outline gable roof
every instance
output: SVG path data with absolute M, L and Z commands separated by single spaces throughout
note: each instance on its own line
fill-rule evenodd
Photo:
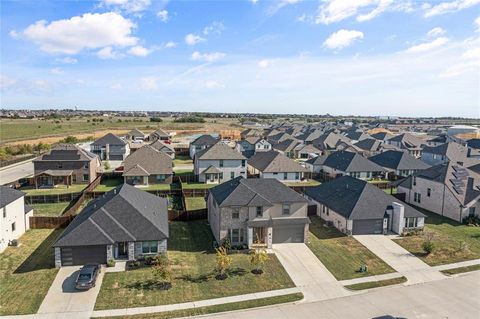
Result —
M 142 138 L 146 135 L 143 132 L 136 128 L 133 129 L 129 132 L 126 134 L 129 136 L 138 137 L 142 137 Z
M 109 133 L 96 140 L 91 144 L 94 145 L 104 146 L 108 144 L 111 145 L 125 145 L 128 143 L 116 135 L 112 133 Z
M 99 156 L 87 151 L 76 145 L 72 144 L 59 144 L 54 146 L 51 150 L 33 160 L 33 162 L 46 161 L 78 161 L 82 162 L 89 161 Z
M 190 142 L 190 145 L 194 145 L 203 146 L 205 145 L 210 146 L 216 144 L 219 140 L 210 135 L 206 134 L 205 134 L 198 137 L 194 140 Z
M 400 143 L 402 147 L 409 149 L 420 148 L 423 143 L 424 145 L 424 141 L 408 133 L 404 133 L 393 137 L 387 140 L 390 141 L 398 142 Z
M 385 171 L 385 169 L 373 162 L 359 154 L 351 152 L 345 151 L 337 151 L 330 154 L 324 161 L 323 165 L 339 170 L 346 172 L 380 172 Z
M 383 143 L 379 140 L 371 138 L 366 138 L 355 143 L 354 146 L 355 146 L 363 150 L 370 151 L 379 151 L 381 148 Z
M 163 143 L 161 140 L 156 140 L 156 141 L 150 144 L 150 146 L 159 151 L 162 152 L 168 153 L 175 152 L 175 151 L 174 147 L 168 144 Z
M 195 158 L 199 160 L 243 160 L 247 159 L 243 155 L 222 142 L 219 142 L 205 149 L 199 151 L 195 153 Z
M 384 141 L 393 137 L 393 135 L 387 132 L 379 132 L 377 133 L 369 135 L 375 139 Z
M 399 202 L 399 200 L 373 185 L 365 181 L 348 176 L 343 176 L 329 182 L 313 187 L 305 188 L 305 194 L 314 200 L 326 206 L 330 209 L 348 219 L 356 220 L 369 219 L 377 219 L 384 218 L 387 208 L 394 202 Z M 405 207 L 405 217 L 426 217 L 424 215 L 412 207 L 404 203 L 400 203 Z
M 480 138 L 475 138 L 471 139 L 466 141 L 468 142 L 466 142 L 468 147 L 476 149 L 480 149 Z
M 145 145 L 129 155 L 125 158 L 124 163 L 124 176 L 135 176 L 135 173 L 139 173 L 146 172 L 150 175 L 165 174 L 173 174 L 172 165 L 172 160 L 169 156 L 162 152 L 157 150 L 149 145 Z M 138 176 L 146 176 L 142 174 Z
M 272 148 L 285 152 L 289 152 L 293 150 L 296 146 L 300 144 L 300 142 L 296 140 L 290 139 L 285 139 L 287 140 L 283 140 L 283 141 L 273 145 Z
M 431 166 L 403 151 L 397 151 L 391 150 L 376 155 L 368 158 L 369 160 L 383 167 L 398 170 L 417 170 L 426 169 Z
M 251 207 L 258 206 L 272 206 L 277 203 L 306 203 L 307 201 L 299 194 L 283 184 L 276 179 L 246 179 L 241 177 L 237 177 L 210 189 L 210 193 L 213 197 L 220 207 L 233 206 L 247 206 Z
M 162 137 L 170 137 L 170 134 L 159 128 L 159 129 L 156 130 L 149 135 L 151 137 L 155 136 Z
M 165 239 L 169 237 L 167 199 L 145 192 L 127 184 L 123 184 L 103 196 L 93 200 L 87 205 L 67 227 L 53 245 L 55 247 L 61 247 L 112 244 L 116 242 L 135 241 L 158 240 Z
M 437 155 L 446 156 L 449 160 L 454 161 L 460 160 L 461 161 L 467 157 L 468 149 L 467 147 L 454 142 L 450 142 L 439 145 L 431 147 L 427 146 L 422 150 L 422 153 L 436 154 Z
M 338 143 L 341 142 L 345 142 L 349 143 L 351 140 L 347 137 L 333 132 L 329 132 L 320 136 L 320 137 L 316 139 L 311 141 L 314 146 L 321 150 L 331 150 L 335 149 Z
M 308 172 L 308 170 L 293 160 L 282 154 L 277 151 L 271 150 L 270 151 L 258 152 L 249 159 L 248 164 L 262 172 Z
M 9 187 L 5 186 L 0 186 L 0 208 L 2 208 L 6 206 L 16 200 L 26 195 L 25 194 L 25 193 Z

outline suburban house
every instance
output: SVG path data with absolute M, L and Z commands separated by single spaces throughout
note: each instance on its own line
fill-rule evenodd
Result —
M 189 154 L 192 159 L 194 158 L 196 152 L 200 151 L 209 147 L 210 147 L 215 144 L 220 140 L 218 139 L 213 137 L 213 136 L 205 134 L 200 136 L 191 142 L 190 141 L 189 148 Z
M 373 185 L 365 181 L 348 176 L 344 176 L 323 184 L 305 189 L 304 194 L 309 201 L 310 205 L 317 205 L 317 215 L 347 235 L 374 234 L 386 234 L 390 231 L 400 234 L 413 229 L 423 229 L 425 216 L 417 210 L 412 207 L 401 202 L 399 200 Z
M 276 144 L 272 145 L 273 150 L 277 151 L 290 158 L 295 158 L 296 156 L 295 151 L 295 147 L 301 144 L 302 143 L 298 140 L 294 139 L 286 139 Z
M 344 142 L 351 143 L 350 139 L 347 137 L 333 132 L 329 132 L 322 135 L 316 139 L 312 140 L 311 143 L 307 142 L 307 144 L 311 144 L 321 151 L 323 155 L 328 154 L 336 150 L 339 143 L 340 142 Z
M 221 183 L 240 176 L 247 177 L 247 169 L 246 165 L 247 160 L 245 156 L 221 142 L 219 142 L 208 148 L 199 151 L 195 154 L 194 161 L 194 174 L 196 175 L 199 182 L 208 183 Z
M 428 210 L 439 215 L 444 216 L 457 221 L 462 222 L 465 217 L 474 216 L 480 216 L 480 175 L 469 169 L 454 163 L 450 162 L 445 164 L 441 164 L 416 173 L 403 180 L 398 184 L 397 193 L 404 193 L 406 202 Z
M 409 154 L 417 158 L 420 158 L 420 153 L 422 149 L 422 145 L 426 143 L 420 139 L 408 133 L 404 133 L 393 137 L 385 141 L 387 144 L 392 145 L 400 149 L 408 151 Z
M 146 186 L 154 184 L 171 184 L 173 179 L 172 158 L 166 154 L 157 150 L 149 145 L 145 145 L 127 157 L 124 162 L 124 169 L 123 174 L 125 183 L 132 185 L 139 185 Z
M 156 141 L 150 144 L 150 146 L 157 150 L 166 154 L 172 158 L 173 160 L 175 157 L 175 150 L 173 146 L 170 145 L 172 144 L 166 144 L 159 140 Z
M 404 151 L 392 151 L 387 151 L 371 157 L 369 157 L 369 160 L 375 163 L 384 168 L 388 171 L 388 177 L 405 177 L 409 175 L 413 174 L 421 170 L 429 168 L 431 166 L 424 162 L 410 155 Z
M 296 145 L 294 149 L 295 158 L 305 160 L 321 155 L 322 152 L 314 146 L 310 144 L 307 145 L 302 143 L 297 145 Z
M 287 243 L 306 243 L 310 221 L 307 215 L 307 201 L 299 194 L 275 179 L 247 179 L 239 177 L 210 189 L 207 200 L 208 214 L 208 220 L 217 243 L 222 243 L 225 238 L 229 238 L 232 245 L 245 245 L 249 248 L 263 246 L 271 248 L 272 244 Z
M 53 245 L 55 251 L 54 255 L 56 267 L 97 263 L 104 264 L 109 260 L 116 259 L 133 260 L 143 257 L 165 253 L 167 249 L 167 241 L 169 237 L 167 199 L 150 194 L 127 184 L 123 184 L 102 196 L 91 201 L 67 227 Z
M 330 154 L 330 155 L 319 157 L 306 161 L 306 165 L 309 170 L 314 173 L 323 173 L 333 178 L 346 175 L 365 180 L 369 180 L 387 171 L 386 169 L 380 166 L 359 154 L 346 151 L 338 151 Z
M 362 154 L 363 156 L 368 157 L 390 150 L 400 150 L 395 147 L 395 146 L 387 144 L 380 140 L 369 138 L 357 142 L 353 146 L 358 149 L 358 153 Z
M 434 138 L 427 140 L 427 145 L 430 146 L 438 146 L 447 142 L 447 136 L 445 135 L 441 135 L 439 136 L 435 136 Z
M 245 139 L 238 141 L 236 147 L 237 151 L 241 153 L 243 155 L 248 158 L 252 156 L 258 151 L 267 151 L 272 149 L 272 145 L 267 141 L 261 137 L 246 137 Z
M 98 139 L 91 144 L 91 152 L 99 156 L 101 160 L 122 161 L 130 154 L 129 144 L 124 140 L 112 133 L 108 133 L 108 134 Z
M 128 134 L 127 132 L 126 139 L 127 141 L 138 142 L 143 142 L 145 139 L 146 135 L 141 131 L 135 128 L 136 129 L 132 129 Z
M 17 240 L 30 228 L 29 219 L 33 214 L 33 209 L 24 203 L 24 199 L 25 193 L 6 186 L 0 186 L 0 209 L 1 213 L 0 220 L 0 253 L 4 251 L 8 245 L 12 245 L 14 240 Z
M 40 156 L 33 160 L 34 170 L 34 178 L 36 188 L 49 187 L 54 187 L 58 185 L 87 184 L 91 183 L 97 177 L 97 173 L 102 172 L 102 168 L 101 163 L 97 155 L 91 153 L 73 144 L 60 144 L 55 146 L 48 152 Z
M 152 141 L 156 141 L 158 140 L 170 143 L 171 139 L 171 135 L 163 130 L 161 129 L 157 129 L 149 135 L 148 140 L 152 142 Z
M 421 160 L 428 164 L 432 166 L 449 162 L 453 162 L 462 165 L 470 159 L 467 159 L 468 151 L 467 147 L 457 143 L 453 142 L 449 142 L 440 145 L 431 147 L 427 146 L 422 150 L 421 155 Z
M 248 164 L 248 171 L 250 175 L 257 175 L 261 178 L 272 178 L 287 182 L 301 182 L 304 178 L 304 174 L 309 172 L 308 170 L 293 160 L 282 154 L 273 150 L 266 152 L 259 152 L 249 159 Z

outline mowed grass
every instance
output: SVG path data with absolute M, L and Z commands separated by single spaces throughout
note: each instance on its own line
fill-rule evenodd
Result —
M 185 197 L 186 209 L 188 211 L 201 209 L 205 209 L 206 207 L 206 202 L 204 197 Z
M 401 276 L 403 277 L 398 277 L 396 278 L 370 282 L 354 284 L 345 286 L 345 288 L 352 290 L 360 290 L 369 289 L 387 286 L 399 284 L 403 283 L 407 281 L 407 277 Z
M 424 233 L 418 235 L 405 237 L 393 240 L 398 244 L 421 259 L 428 264 L 433 266 L 475 259 L 480 258 L 480 227 L 469 226 L 461 224 L 452 220 L 416 207 L 419 210 L 426 215 Z M 425 253 L 422 247 L 428 232 L 431 234 L 434 247 L 433 253 L 428 254 Z
M 478 265 L 474 265 L 461 267 L 450 269 L 442 270 L 441 272 L 447 275 L 453 275 L 468 272 L 480 270 L 480 264 L 476 264 Z
M 173 161 L 174 166 L 181 165 L 189 165 L 189 164 L 193 165 L 193 161 L 189 156 L 185 155 L 177 155 Z
M 20 190 L 24 192 L 28 195 L 52 195 L 63 194 L 78 193 L 83 191 L 88 185 L 89 184 L 73 184 L 75 185 L 68 186 L 68 187 L 63 185 L 55 187 L 56 188 L 44 188 L 34 189 L 36 188 L 32 186 L 24 187 L 20 188 Z
M 57 203 L 48 203 L 32 204 L 30 205 L 33 209 L 34 216 L 60 216 L 70 204 L 70 202 L 59 202 Z
M 19 240 L 21 244 L 19 247 L 8 247 L 0 256 L 0 315 L 12 315 L 36 313 L 56 275 L 58 270 L 54 267 L 54 252 L 51 246 L 62 230 L 38 229 L 27 231 Z
M 335 228 L 324 226 L 324 222 L 319 216 L 311 216 L 310 232 L 307 245 L 311 250 L 328 269 L 334 275 L 337 280 L 343 280 L 395 272 L 393 269 L 354 238 L 346 236 Z M 368 266 L 368 272 L 357 272 L 362 265 Z
M 303 294 L 299 293 L 289 294 L 280 296 L 264 298 L 218 305 L 189 309 L 170 311 L 159 313 L 143 314 L 139 315 L 123 316 L 120 317 L 126 319 L 164 319 L 184 317 L 195 316 L 217 313 L 221 312 L 239 310 L 265 306 L 284 303 L 293 302 L 303 299 Z M 120 318 L 119 316 L 115 317 L 101 317 L 104 319 L 116 319 Z
M 94 189 L 94 191 L 103 192 L 107 192 L 124 183 L 124 182 L 123 178 L 111 178 L 107 179 L 102 179 L 101 183 Z
M 168 242 L 168 255 L 172 265 L 173 279 L 171 288 L 167 290 L 159 289 L 150 267 L 130 271 L 115 273 L 106 273 L 96 302 L 95 310 L 171 304 L 236 295 L 294 287 L 293 283 L 275 256 L 269 254 L 269 260 L 264 268 L 264 273 L 260 275 L 252 275 L 248 254 L 231 254 L 233 260 L 228 279 L 218 281 L 215 277 L 215 255 L 212 249 L 213 237 L 209 226 L 205 220 L 190 222 L 170 222 L 170 238 Z
M 220 184 L 210 184 L 198 182 L 182 182 L 182 188 L 185 189 L 207 189 L 212 188 L 219 185 Z
M 317 186 L 321 184 L 322 183 L 316 180 L 311 179 L 311 180 L 296 182 L 285 182 L 284 184 L 288 186 L 303 186 L 310 187 Z

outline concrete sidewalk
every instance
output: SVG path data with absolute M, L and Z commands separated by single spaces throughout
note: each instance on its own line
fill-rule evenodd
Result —
M 444 270 L 457 268 L 471 266 L 476 265 L 480 265 L 480 259 L 473 259 L 475 260 L 471 260 L 460 262 L 448 264 L 440 265 L 432 267 L 434 269 L 439 271 Z
M 291 278 L 304 295 L 305 301 L 314 301 L 323 300 L 347 296 L 353 293 L 345 289 L 311 251 L 304 243 L 300 244 L 279 244 L 272 247 L 277 257 Z
M 443 279 L 446 277 L 435 269 L 431 267 L 405 249 L 391 240 L 397 236 L 373 235 L 356 235 L 354 237 L 376 255 L 397 271 L 399 273 L 407 278 L 408 280 L 407 284 L 414 284 L 428 282 L 430 281 Z

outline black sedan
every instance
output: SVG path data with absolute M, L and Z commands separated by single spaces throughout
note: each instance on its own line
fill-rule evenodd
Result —
M 86 265 L 81 268 L 75 283 L 75 288 L 81 290 L 87 290 L 93 287 L 95 287 L 95 285 L 98 275 L 101 271 L 101 266 L 98 264 L 90 264 Z

